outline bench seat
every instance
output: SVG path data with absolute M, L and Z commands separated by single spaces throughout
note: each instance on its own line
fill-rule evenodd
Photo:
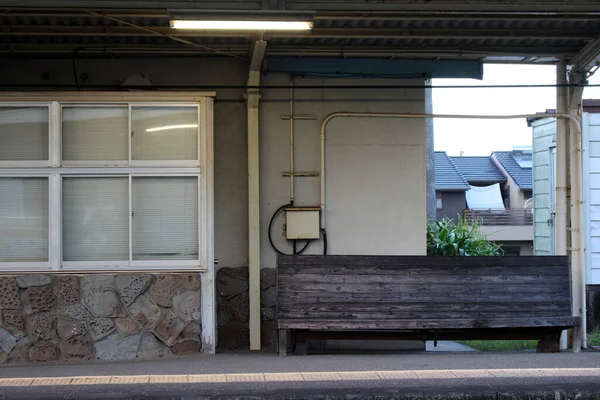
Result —
M 321 338 L 352 339 L 379 338 L 425 340 L 487 339 L 540 339 L 538 351 L 549 352 L 558 351 L 559 336 L 562 330 L 581 326 L 581 319 L 571 315 L 568 257 L 473 257 L 333 256 L 280 256 L 278 260 L 277 279 L 277 316 L 280 344 L 279 351 L 282 356 L 290 350 L 306 348 L 306 340 Z

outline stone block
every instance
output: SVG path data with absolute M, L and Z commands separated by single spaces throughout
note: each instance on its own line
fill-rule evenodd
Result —
M 182 332 L 177 342 L 190 340 L 194 340 L 201 343 L 201 336 L 202 332 L 200 324 L 198 322 L 190 321 L 186 326 Z
M 172 356 L 173 354 L 169 348 L 164 344 L 158 340 L 153 334 L 148 332 L 144 332 L 141 337 L 139 346 L 137 354 L 137 358 L 142 359 L 152 359 L 167 358 Z
M 201 344 L 197 341 L 191 340 L 187 340 L 174 344 L 171 349 L 172 349 L 173 353 L 179 356 L 190 355 L 195 355 L 201 352 Z
M 27 363 L 30 361 L 29 357 L 29 353 L 32 343 L 26 338 L 22 338 L 17 341 L 16 346 L 8 356 L 8 364 L 20 364 Z
M 79 282 L 77 276 L 59 276 L 57 279 L 56 284 L 54 288 L 55 295 L 57 299 L 57 306 L 62 307 L 72 305 L 78 303 L 80 297 L 79 286 Z
M 231 298 L 236 296 L 243 292 L 248 292 L 248 268 L 244 267 L 234 268 L 225 267 L 218 270 L 217 275 L 217 281 L 216 285 L 217 289 L 217 294 L 225 299 Z
M 275 350 L 277 343 L 277 334 L 278 336 L 277 327 L 277 323 L 274 321 L 267 321 L 261 323 L 261 343 L 263 348 L 270 350 Z
M 59 346 L 60 353 L 62 360 L 69 361 L 88 361 L 94 359 L 93 346 L 93 342 L 91 338 L 87 336 L 76 336 L 60 343 Z
M 54 316 L 46 312 L 37 314 L 30 317 L 29 337 L 32 341 L 45 340 L 49 340 L 53 338 L 54 334 Z
M 52 283 L 52 277 L 45 275 L 23 275 L 16 278 L 18 286 L 21 288 L 37 287 L 49 285 Z
M 185 292 L 180 295 L 176 296 L 173 300 L 173 305 L 172 309 L 175 314 L 184 321 L 188 322 L 192 320 L 199 321 L 201 313 L 200 310 L 200 291 L 195 291 L 193 292 Z
M 109 335 L 114 332 L 116 328 L 114 323 L 112 319 L 108 318 L 93 318 L 89 320 L 89 327 L 92 338 L 95 342 Z
M 131 335 L 137 333 L 139 329 L 135 322 L 132 318 L 128 317 L 126 318 L 121 318 L 115 319 L 115 323 L 117 332 L 123 337 Z
M 56 345 L 49 341 L 43 341 L 35 344 L 31 347 L 29 355 L 32 362 L 47 362 L 54 361 L 58 360 L 59 356 L 59 350 Z
M 264 307 L 262 308 L 261 309 L 261 320 L 264 321 L 271 321 L 276 319 L 276 307 Z
M 27 328 L 27 323 L 26 314 L 19 310 L 3 310 L 3 322 L 5 327 L 11 327 L 19 331 L 25 332 Z
M 11 277 L 0 277 L 0 309 L 7 309 L 20 310 L 22 305 L 21 299 L 19 293 L 19 288 L 15 278 Z
M 138 299 L 127 308 L 132 317 L 141 328 L 145 330 L 149 330 L 153 329 L 161 318 L 161 309 L 155 304 L 145 295 L 141 295 Z
M 94 352 L 96 359 L 107 361 L 124 360 L 130 360 L 135 358 L 137 353 L 138 347 L 140 340 L 140 334 L 123 337 L 117 334 L 108 337 L 94 344 Z
M 87 291 L 106 289 L 115 289 L 115 275 L 97 275 L 93 274 L 91 275 L 87 275 L 80 278 L 81 291 L 83 295 Z
M 186 326 L 185 322 L 180 319 L 177 315 L 170 311 L 167 311 L 163 316 L 156 326 L 154 330 L 154 334 L 168 346 L 173 345 L 180 335 L 183 330 Z
M 260 274 L 261 290 L 265 290 L 270 288 L 276 286 L 276 272 L 275 268 L 265 268 L 261 269 Z
M 200 290 L 201 286 L 201 278 L 199 273 L 191 273 L 189 274 L 179 274 L 175 275 L 175 279 L 180 286 L 182 291 L 195 291 Z
M 224 302 L 218 305 L 217 321 L 218 327 L 226 326 L 231 320 L 231 319 L 227 312 L 227 308 L 225 303 Z
M 100 318 L 111 317 L 123 317 L 124 313 L 116 293 L 111 289 L 91 289 L 93 290 L 83 292 L 82 301 L 86 308 L 92 313 L 94 317 Z
M 81 304 L 75 304 L 62 309 L 61 312 L 62 314 L 70 317 L 76 320 L 86 320 L 91 318 L 91 313 Z
M 276 306 L 277 302 L 277 294 L 276 287 L 274 286 L 270 288 L 265 290 L 261 290 L 261 305 L 264 307 L 271 307 Z
M 158 305 L 164 307 L 171 307 L 173 298 L 180 293 L 181 289 L 180 286 L 176 280 L 174 275 L 157 275 L 149 290 L 149 297 Z
M 59 316 L 57 322 L 56 329 L 58 337 L 62 340 L 67 340 L 72 338 L 75 336 L 80 336 L 86 334 L 88 330 L 85 321 L 81 321 L 75 320 L 65 316 Z
M 226 301 L 226 309 L 227 313 L 233 321 L 240 322 L 244 323 L 248 321 L 249 317 L 249 296 L 248 292 L 244 292 L 232 298 L 231 298 Z
M 0 350 L 0 365 L 6 363 L 6 362 L 8 359 L 8 354 L 3 351 Z
M 121 275 L 117 275 L 116 280 L 116 287 L 120 297 L 126 307 L 127 306 L 131 305 L 138 297 L 148 289 L 152 281 L 152 275 L 144 274 L 123 274 Z
M 17 344 L 17 340 L 11 333 L 6 330 L 2 328 L 0 328 L 0 349 L 6 353 L 9 354 Z
M 224 327 L 220 327 L 218 330 L 218 346 L 223 349 L 232 350 L 249 349 L 249 330 L 247 325 L 239 322 L 232 322 Z
M 47 286 L 42 287 L 30 287 L 25 290 L 23 294 L 23 300 L 25 311 L 30 314 L 47 311 L 49 311 L 55 306 L 56 298 L 51 287 Z

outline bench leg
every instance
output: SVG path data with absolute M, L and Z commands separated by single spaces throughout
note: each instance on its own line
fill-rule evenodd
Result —
M 283 357 L 287 356 L 289 330 L 283 329 L 279 329 L 278 332 L 278 341 L 279 355 Z
M 556 353 L 560 352 L 560 332 L 556 333 L 551 333 L 546 335 L 543 339 L 538 342 L 537 349 L 537 353 Z

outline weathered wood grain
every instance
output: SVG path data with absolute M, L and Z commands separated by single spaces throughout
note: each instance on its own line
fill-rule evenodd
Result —
M 536 317 L 534 318 L 513 318 L 491 319 L 465 319 L 461 320 L 453 319 L 444 319 L 417 321 L 411 320 L 348 320 L 347 321 L 320 319 L 316 320 L 306 319 L 289 319 L 278 321 L 279 328 L 286 329 L 344 330 L 346 329 L 357 330 L 369 330 L 373 329 L 378 330 L 437 330 L 479 328 L 513 328 L 546 327 L 569 328 L 580 324 L 580 319 L 577 317 Z
M 580 324 L 580 320 L 571 314 L 568 257 L 469 257 L 377 256 L 279 256 L 277 274 L 277 316 L 279 329 L 304 332 L 308 330 L 340 332 L 395 331 L 410 335 L 434 336 L 444 332 L 447 337 L 485 336 L 485 331 L 494 330 L 494 336 L 520 336 L 514 330 L 522 330 L 522 336 L 535 337 L 552 344 L 558 331 Z

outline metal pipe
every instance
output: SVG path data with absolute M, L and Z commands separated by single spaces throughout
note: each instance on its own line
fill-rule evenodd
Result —
M 321 207 L 321 229 L 326 229 L 326 224 L 325 167 L 326 156 L 325 152 L 326 138 L 326 131 L 328 123 L 335 118 L 347 117 L 352 118 L 368 117 L 369 118 L 395 118 L 420 119 L 431 118 L 454 119 L 494 119 L 498 120 L 507 119 L 532 118 L 551 117 L 561 119 L 567 119 L 571 121 L 581 130 L 581 125 L 578 119 L 568 113 L 549 113 L 527 114 L 505 115 L 473 115 L 451 114 L 437 114 L 433 113 L 429 114 L 421 113 L 373 113 L 351 112 L 335 112 L 325 116 L 322 121 L 320 127 L 321 151 L 320 187 Z
M 289 150 L 290 154 L 289 167 L 290 175 L 289 177 L 290 181 L 289 185 L 290 195 L 290 204 L 293 205 L 294 203 L 294 77 L 290 75 L 289 104 L 289 133 L 290 137 Z
M 569 126 L 570 158 L 571 202 L 571 250 L 573 309 L 575 315 L 581 316 L 582 322 L 580 329 L 574 331 L 573 344 L 573 352 L 579 352 L 582 347 L 587 349 L 587 339 L 586 330 L 587 326 L 586 315 L 586 265 L 584 228 L 585 224 L 583 208 L 582 171 L 582 130 L 574 126 Z M 583 91 L 579 89 L 573 89 L 570 98 L 569 113 L 577 118 L 579 114 Z M 578 79 L 576 74 L 573 78 Z
M 567 122 L 563 119 L 556 119 L 556 126 L 555 191 L 555 219 L 554 223 L 555 239 L 555 255 L 567 256 L 567 151 Z M 566 63 L 563 59 L 558 65 L 556 70 L 557 76 L 557 113 L 568 113 L 567 100 L 567 88 L 561 85 L 567 84 L 567 68 Z M 564 350 L 568 348 L 567 337 L 566 331 L 562 330 L 560 341 L 560 349 Z

